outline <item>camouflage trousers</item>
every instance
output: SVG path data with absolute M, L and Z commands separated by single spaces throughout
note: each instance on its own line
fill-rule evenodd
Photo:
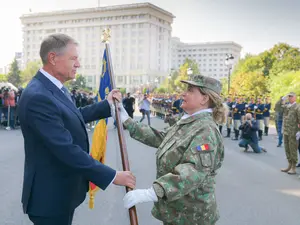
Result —
M 285 151 L 288 162 L 294 166 L 297 164 L 298 160 L 298 155 L 297 151 L 298 147 L 298 141 L 296 139 L 295 135 L 293 134 L 288 135 L 284 134 L 284 143 Z

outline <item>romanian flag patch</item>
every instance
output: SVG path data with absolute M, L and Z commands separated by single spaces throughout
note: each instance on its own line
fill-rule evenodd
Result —
M 197 151 L 205 151 L 209 150 L 209 145 L 207 144 L 203 144 L 205 145 L 200 145 L 196 147 Z

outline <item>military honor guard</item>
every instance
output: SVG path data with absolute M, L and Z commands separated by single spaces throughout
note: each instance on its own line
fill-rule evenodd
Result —
M 254 107 L 256 104 L 255 103 L 255 99 L 253 95 L 250 99 L 249 103 L 246 105 L 246 113 L 251 113 L 252 117 L 254 117 L 254 110 L 255 112 Z
M 241 122 L 242 124 L 245 120 L 246 110 L 246 106 L 247 104 L 245 100 L 245 96 L 243 95 L 241 95 L 240 100 L 241 103 L 243 107 L 242 106 L 241 117 Z
M 239 96 L 238 98 L 237 96 L 236 101 L 232 106 L 234 126 L 235 137 L 234 140 L 238 140 L 239 134 L 239 128 L 241 124 L 241 114 L 243 107 L 243 106 L 240 101 Z
M 226 120 L 227 136 L 225 137 L 230 138 L 232 123 L 232 109 L 233 111 L 232 106 L 233 104 L 231 96 L 228 96 L 227 98 L 227 102 L 226 102 L 228 109 L 227 120 Z
M 263 114 L 264 120 L 264 132 L 265 136 L 268 136 L 269 126 L 270 117 L 270 113 L 271 105 L 270 98 L 271 97 L 267 96 L 265 101 Z
M 259 140 L 262 140 L 263 130 L 264 116 L 263 118 L 264 104 L 262 103 L 262 99 L 263 98 L 259 97 L 257 99 L 257 104 L 254 106 L 256 118 L 258 126 L 258 132 Z

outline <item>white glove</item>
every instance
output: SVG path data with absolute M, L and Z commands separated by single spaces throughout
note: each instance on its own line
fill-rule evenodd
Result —
M 296 140 L 298 141 L 300 138 L 300 132 L 299 130 L 296 134 Z
M 257 109 L 259 107 L 255 106 L 254 105 L 254 109 Z
M 121 103 L 117 103 L 117 106 L 120 112 L 120 118 L 122 123 L 123 123 L 129 118 L 128 114 L 123 106 L 123 104 Z M 111 113 L 111 117 L 112 116 L 115 121 L 116 119 L 115 110 L 115 106 L 114 104 L 110 104 Z
M 282 96 L 282 100 L 286 100 L 288 96 L 284 96 L 283 98 Z
M 232 108 L 235 108 L 236 106 L 237 105 L 232 105 Z
M 147 189 L 139 189 L 131 191 L 126 194 L 123 199 L 124 205 L 125 208 L 128 209 L 139 203 L 150 202 L 157 202 L 158 200 L 157 196 L 152 186 L 151 188 Z
M 247 104 L 245 106 L 247 109 L 249 105 Z

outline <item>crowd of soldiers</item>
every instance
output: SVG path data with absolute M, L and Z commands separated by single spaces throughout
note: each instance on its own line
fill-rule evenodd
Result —
M 262 140 L 263 133 L 268 137 L 269 128 L 270 114 L 271 104 L 269 96 L 264 98 L 259 96 L 256 100 L 254 96 L 247 99 L 243 96 L 238 96 L 233 98 L 229 95 L 226 102 L 229 111 L 227 117 L 226 125 L 227 131 L 227 138 L 231 137 L 232 125 L 233 125 L 234 136 L 233 140 L 238 140 L 240 131 L 239 130 L 240 125 L 245 121 L 245 117 L 246 113 L 250 113 L 256 120 L 259 126 L 258 134 L 259 140 Z M 220 131 L 221 133 L 223 125 L 219 125 Z

